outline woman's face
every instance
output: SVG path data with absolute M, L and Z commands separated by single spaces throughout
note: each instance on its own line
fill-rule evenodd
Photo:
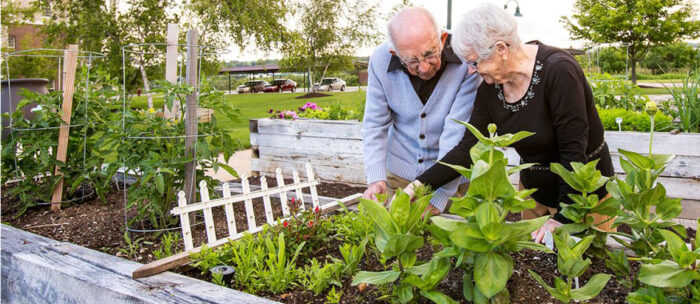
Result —
M 474 51 L 467 53 L 464 59 L 469 66 L 467 71 L 471 74 L 475 73 L 479 74 L 486 83 L 491 84 L 501 84 L 505 82 L 504 76 L 505 60 L 504 53 L 507 49 L 507 45 L 500 41 L 494 44 L 491 49 L 491 53 L 486 57 L 482 58 Z

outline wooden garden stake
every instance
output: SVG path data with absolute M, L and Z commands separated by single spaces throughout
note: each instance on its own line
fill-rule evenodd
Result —
M 186 96 L 185 131 L 185 156 L 193 159 L 185 165 L 185 191 L 188 204 L 196 202 L 195 189 L 196 165 L 197 163 L 194 149 L 197 137 L 197 125 L 198 121 L 197 114 L 198 74 L 198 34 L 196 30 L 188 30 L 187 35 L 187 52 L 186 75 L 186 83 L 194 88 L 193 93 Z M 193 215 L 191 220 L 194 220 Z
M 74 84 L 76 71 L 78 51 L 78 45 L 72 44 L 68 48 L 64 53 L 62 79 L 63 91 L 62 122 L 59 134 L 58 146 L 56 156 L 57 161 L 65 163 L 67 158 L 67 152 L 69 136 L 69 129 L 71 121 L 72 107 L 74 89 Z M 61 207 L 64 180 L 58 166 L 55 169 L 55 174 L 62 176 L 54 189 L 51 205 L 51 211 L 59 211 Z
M 177 82 L 177 72 L 178 42 L 179 28 L 177 24 L 168 24 L 167 35 L 166 60 L 165 80 L 174 84 Z M 164 117 L 172 119 L 180 116 L 180 100 L 174 99 L 172 107 L 172 111 L 167 105 L 164 105 Z

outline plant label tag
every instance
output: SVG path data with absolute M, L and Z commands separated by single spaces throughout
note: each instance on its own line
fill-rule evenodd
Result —
M 547 231 L 546 230 L 543 240 L 545 246 L 552 250 L 554 249 L 554 241 L 551 232 Z

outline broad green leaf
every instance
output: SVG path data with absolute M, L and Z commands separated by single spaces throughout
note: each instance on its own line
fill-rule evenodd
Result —
M 450 233 L 450 240 L 457 246 L 471 251 L 480 252 L 487 252 L 490 247 L 490 243 L 485 240 L 483 235 L 478 228 L 475 223 L 468 223 L 472 225 L 470 228 L 464 229 L 455 230 Z
M 155 183 L 157 190 L 159 193 L 159 194 L 163 195 L 165 191 L 165 188 L 163 176 L 161 174 L 157 174 L 155 177 Z
M 432 193 L 431 195 L 427 195 L 422 197 L 411 203 L 409 215 L 405 225 L 401 232 L 407 233 L 411 231 L 417 224 L 421 219 L 422 214 L 430 203 L 432 197 Z
M 412 267 L 415 263 L 417 259 L 416 253 L 412 252 L 407 252 L 409 253 L 404 253 L 399 256 L 399 259 L 403 268 L 408 268 Z
M 585 192 L 585 182 L 573 172 L 569 171 L 564 167 L 560 164 L 556 163 L 550 163 L 550 170 L 554 173 L 561 177 L 566 183 L 574 189 L 580 192 Z
M 529 220 L 523 220 L 515 222 L 509 223 L 503 223 L 506 227 L 502 230 L 508 233 L 508 235 L 504 237 L 505 241 L 516 240 L 520 240 L 524 237 L 529 237 L 530 233 L 536 230 L 542 226 L 549 218 L 548 216 L 541 217 Z
M 476 285 L 486 298 L 490 298 L 505 288 L 507 282 L 513 271 L 513 261 L 511 257 L 502 253 L 490 252 L 477 255 L 475 259 L 474 269 L 475 277 L 475 281 Z
M 414 297 L 413 288 L 412 286 L 405 284 L 399 284 L 396 288 L 396 292 L 401 303 L 406 303 L 410 302 L 413 298 Z
M 464 298 L 468 301 L 473 301 L 474 295 L 474 287 L 472 279 L 471 274 L 470 272 L 466 272 L 463 276 L 463 294 Z
M 589 235 L 580 240 L 573 248 L 571 248 L 572 252 L 578 257 L 582 257 L 585 252 L 593 241 L 595 236 L 593 235 Z
M 390 271 L 376 272 L 361 271 L 356 274 L 353 278 L 351 285 L 355 286 L 361 283 L 365 283 L 373 285 L 380 285 L 393 282 L 400 276 L 400 272 L 391 270 Z
M 507 169 L 507 175 L 509 176 L 513 174 L 517 173 L 521 171 L 529 168 L 533 166 L 537 165 L 537 163 L 528 163 L 524 164 L 521 164 Z
M 431 217 L 430 220 L 438 227 L 449 232 L 462 229 L 466 229 L 470 227 L 474 227 L 475 225 L 474 223 L 470 223 L 463 221 L 448 218 L 439 216 Z
M 573 289 L 571 292 L 571 299 L 579 301 L 588 300 L 596 297 L 605 286 L 612 276 L 608 274 L 595 274 L 588 281 L 584 286 L 578 289 Z
M 491 223 L 498 222 L 500 218 L 500 214 L 495 204 L 496 203 L 487 202 L 482 204 L 477 208 L 475 217 L 479 228 L 483 230 L 485 226 Z
M 682 268 L 676 262 L 665 260 L 658 264 L 646 264 L 642 265 L 638 278 L 642 283 L 653 286 L 665 288 L 682 288 L 688 285 L 691 281 L 700 279 L 700 273 L 694 270 Z
M 649 288 L 641 288 L 631 293 L 627 297 L 627 302 L 630 304 L 667 304 L 666 298 L 664 294 L 662 289 L 651 286 L 647 287 Z
M 465 218 L 468 218 L 474 215 L 475 212 L 480 203 L 476 198 L 467 195 L 461 198 L 452 198 L 452 204 L 450 208 L 450 213 L 458 215 Z
M 526 131 L 520 131 L 512 135 L 510 134 L 506 134 L 502 136 L 503 140 L 499 140 L 497 143 L 499 147 L 504 147 L 512 145 L 512 144 L 521 140 L 527 137 L 534 135 L 535 133 L 530 132 Z
M 236 170 L 232 167 L 228 165 L 223 163 L 219 163 L 218 165 L 235 178 L 239 178 L 239 176 Z
M 649 157 L 653 160 L 655 166 L 652 168 L 657 170 L 660 169 L 670 162 L 675 156 L 676 155 L 666 154 L 653 154 Z
M 389 213 L 380 203 L 370 200 L 360 198 L 360 205 L 372 215 L 370 218 L 383 230 L 388 233 L 398 233 L 399 229 Z
M 441 292 L 434 290 L 427 291 L 425 290 L 421 290 L 420 293 L 421 295 L 437 304 L 456 304 L 459 303 Z
M 505 160 L 500 160 L 493 163 L 488 170 L 478 177 L 472 177 L 468 191 L 468 195 L 482 197 L 488 201 L 494 201 L 500 197 L 507 198 L 515 195 L 515 189 L 510 183 L 505 173 Z M 476 165 L 475 167 L 474 172 L 476 172 Z
M 407 267 L 404 271 L 408 273 L 413 274 L 417 276 L 421 276 L 427 273 L 430 267 L 430 263 L 426 263 L 419 265 L 408 268 Z
M 424 241 L 422 237 L 412 235 L 404 234 L 396 234 L 389 237 L 386 245 L 382 253 L 387 257 L 391 257 L 398 256 L 401 254 L 414 251 L 420 248 L 424 245 Z
M 635 152 L 625 150 L 621 149 L 618 149 L 618 153 L 625 155 L 629 161 L 637 167 L 643 169 L 650 169 L 654 168 L 655 163 L 652 159 Z
M 481 142 L 485 144 L 493 145 L 493 142 L 488 138 L 483 135 L 477 128 L 472 125 L 468 123 L 453 119 L 454 121 L 459 123 L 463 125 Z
M 681 238 L 671 231 L 661 229 L 663 230 L 659 230 L 663 237 L 666 241 L 666 245 L 674 260 L 678 263 L 681 268 L 686 268 L 694 264 L 700 255 L 700 254 L 690 251 L 685 243 Z
M 471 169 L 466 168 L 462 166 L 456 165 L 454 165 L 438 161 L 440 164 L 444 165 L 453 169 L 459 173 L 463 176 L 470 178 L 471 176 Z
M 536 273 L 532 270 L 528 269 L 529 272 L 533 278 L 555 298 L 565 303 L 569 303 L 571 299 L 568 295 L 561 293 L 555 288 L 551 287 L 545 283 L 543 279 Z
M 656 207 L 656 213 L 664 220 L 669 220 L 673 219 L 677 217 L 681 214 L 682 210 L 681 198 L 664 198 Z
M 394 221 L 398 225 L 400 232 L 408 232 L 401 228 L 405 227 L 410 211 L 411 206 L 410 197 L 404 192 L 400 188 L 396 190 L 396 194 L 390 204 L 389 212 Z
M 426 283 L 427 289 L 432 289 L 446 277 L 450 270 L 451 266 L 450 259 L 446 258 L 433 258 L 429 263 L 430 267 L 426 274 L 422 278 L 425 283 Z
M 548 253 L 554 253 L 554 251 L 553 251 L 544 245 L 543 244 L 535 243 L 531 241 L 516 241 L 514 244 L 516 251 L 519 251 L 525 249 L 534 250 L 543 252 Z

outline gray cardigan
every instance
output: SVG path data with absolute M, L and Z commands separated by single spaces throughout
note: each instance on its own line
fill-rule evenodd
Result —
M 428 101 L 424 106 L 416 93 L 407 74 L 400 70 L 387 71 L 391 57 L 389 43 L 386 42 L 375 49 L 369 60 L 365 111 L 362 132 L 365 169 L 368 184 L 386 179 L 386 170 L 407 180 L 413 180 L 453 148 L 464 136 L 466 128 L 452 120 L 468 121 L 472 112 L 476 91 L 482 80 L 478 75 L 468 75 L 466 63 L 447 65 Z M 459 178 L 437 189 L 430 203 L 437 208 L 444 211 L 448 198 L 453 196 L 460 182 Z

